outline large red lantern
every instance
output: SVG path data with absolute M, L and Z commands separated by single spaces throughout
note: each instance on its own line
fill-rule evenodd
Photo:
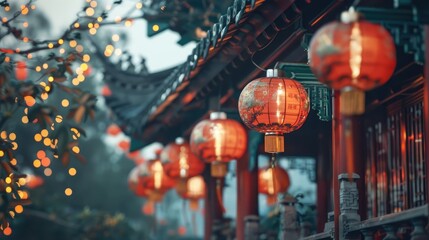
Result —
M 167 176 L 176 180 L 177 182 L 177 188 L 178 192 L 182 192 L 186 190 L 186 182 L 188 178 L 196 176 L 202 173 L 205 166 L 204 162 L 197 158 L 192 152 L 189 144 L 185 142 L 183 138 L 178 138 L 175 143 L 168 144 L 163 150 L 161 154 L 161 159 L 164 164 L 164 171 Z
M 196 125 L 192 131 L 190 139 L 190 146 L 192 151 L 201 159 L 212 164 L 211 173 L 213 177 L 224 177 L 227 171 L 227 167 L 226 163 L 235 159 L 241 158 L 244 154 L 247 148 L 247 132 L 239 122 L 226 118 L 226 114 L 223 112 L 212 112 L 210 115 L 210 120 L 203 120 Z
M 27 70 L 26 63 L 25 61 L 18 61 L 16 62 L 15 71 L 15 78 L 20 81 L 23 81 L 27 79 L 28 78 L 28 74 Z
M 363 113 L 365 106 L 364 91 L 367 91 L 386 83 L 393 74 L 396 64 L 396 55 L 395 46 L 392 38 L 388 32 L 380 25 L 371 23 L 360 19 L 357 13 L 352 8 L 347 12 L 343 12 L 341 18 L 341 22 L 336 21 L 328 24 L 317 31 L 310 42 L 309 55 L 310 66 L 313 72 L 320 82 L 324 83 L 336 90 L 341 90 L 340 112 L 344 114 L 350 115 Z
M 262 194 L 267 195 L 267 204 L 271 205 L 276 203 L 277 195 L 279 193 L 283 193 L 287 191 L 290 185 L 290 181 L 288 173 L 281 167 L 275 166 L 276 167 L 260 169 L 258 173 L 258 191 Z
M 196 177 L 189 178 L 186 183 L 186 188 L 184 192 L 182 193 L 179 192 L 179 195 L 185 199 L 189 199 L 189 206 L 192 211 L 197 211 L 199 208 L 198 202 L 199 200 L 204 198 L 206 189 L 205 188 L 205 184 L 204 179 L 200 176 L 194 176 Z
M 238 106 L 240 116 L 244 123 L 250 128 L 260 132 L 265 133 L 265 151 L 271 153 L 284 152 L 284 139 L 283 134 L 297 130 L 303 125 L 308 115 L 310 107 L 308 96 L 303 86 L 297 81 L 283 77 L 283 72 L 276 69 L 268 69 L 266 77 L 259 78 L 254 80 L 247 85 L 240 94 Z

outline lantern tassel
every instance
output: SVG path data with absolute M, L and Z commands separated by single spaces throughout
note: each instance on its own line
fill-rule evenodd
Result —
M 346 89 L 341 91 L 340 96 L 340 113 L 346 115 L 359 115 L 365 112 L 365 93 L 362 91 L 358 90 L 354 88 L 348 88 Z
M 272 177 L 273 189 L 274 193 L 273 194 L 268 196 L 267 198 L 267 202 L 270 206 L 271 205 L 277 202 L 277 187 L 278 181 L 277 176 L 275 170 L 277 164 L 276 153 L 272 153 L 270 161 L 270 168 Z
M 196 214 L 194 211 L 192 214 L 192 227 L 194 236 L 197 236 L 197 232 L 196 219 Z
M 223 204 L 222 191 L 221 183 L 220 179 L 217 179 L 216 184 L 216 193 L 218 202 L 220 206 L 222 214 L 223 213 L 225 213 L 225 209 Z

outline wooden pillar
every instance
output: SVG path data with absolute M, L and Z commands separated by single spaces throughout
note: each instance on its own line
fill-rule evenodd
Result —
M 425 55 L 425 59 L 424 74 L 425 78 L 424 83 L 424 95 L 423 110 L 425 126 L 424 129 L 424 133 L 425 151 L 424 151 L 426 162 L 426 179 L 428 178 L 429 172 L 429 25 L 425 25 L 424 27 Z M 426 188 L 427 198 L 427 202 L 429 205 L 429 184 L 427 184 L 427 190 Z
M 332 188 L 332 153 L 331 144 L 332 140 L 331 133 L 332 131 L 328 124 L 333 124 L 330 122 L 325 122 L 319 121 L 319 129 L 322 129 L 318 137 L 318 155 L 316 160 L 317 192 L 317 232 L 323 232 L 325 223 L 327 220 L 328 212 L 332 211 L 332 205 L 333 207 L 331 190 Z
M 341 173 L 340 164 L 342 163 L 341 158 L 341 149 L 340 144 L 341 140 L 340 138 L 342 129 L 341 126 L 341 122 L 339 110 L 339 105 L 340 101 L 339 95 L 339 91 L 334 91 L 332 103 L 332 110 L 333 114 L 332 125 L 332 154 L 333 152 L 332 158 L 333 162 L 332 163 L 333 168 L 332 183 L 334 203 L 334 217 L 335 235 L 335 239 L 339 239 L 339 215 L 340 211 L 339 194 L 339 183 L 337 179 L 338 175 Z
M 241 159 L 237 160 L 236 176 L 237 178 L 237 207 L 236 230 L 236 240 L 246 240 L 245 235 L 245 218 L 251 216 L 258 216 L 258 165 L 256 160 L 251 170 L 250 167 L 249 155 L 247 152 Z
M 211 168 L 209 164 L 207 164 L 203 175 L 205 180 L 206 186 L 206 194 L 204 208 L 205 209 L 204 214 L 204 240 L 211 240 L 211 237 L 215 220 L 222 220 L 223 216 L 222 209 L 217 197 L 216 190 L 217 179 L 210 176 Z

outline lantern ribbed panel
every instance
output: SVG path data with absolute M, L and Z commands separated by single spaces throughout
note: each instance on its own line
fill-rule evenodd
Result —
M 282 193 L 287 191 L 290 185 L 290 181 L 288 173 L 283 168 L 279 167 L 272 168 L 268 168 L 260 169 L 258 173 L 258 189 L 259 193 L 267 195 L 275 195 L 279 193 Z
M 310 108 L 308 96 L 302 85 L 298 82 L 287 78 L 279 77 L 264 77 L 252 81 L 244 88 L 240 96 L 238 105 L 240 116 L 246 126 L 259 132 L 268 133 L 276 133 L 280 134 L 287 133 L 297 130 L 302 126 L 306 119 Z
M 247 148 L 247 133 L 241 124 L 236 121 L 229 119 L 215 119 L 211 120 L 204 120 L 198 123 L 194 128 L 192 132 L 190 142 L 191 150 L 201 159 L 207 162 L 221 161 L 222 162 L 228 162 L 235 159 L 241 158 L 244 154 Z
M 395 45 L 391 36 L 381 25 L 375 24 L 365 21 L 359 21 L 350 23 L 333 22 L 326 25 L 316 32 L 311 41 L 309 51 L 309 56 L 310 66 L 313 72 L 320 82 L 327 84 L 332 88 L 338 90 L 348 87 L 352 87 L 362 91 L 367 91 L 383 84 L 388 81 L 394 71 L 396 63 Z
M 179 144 L 173 143 L 166 146 L 163 150 L 161 154 L 161 159 L 164 163 L 164 170 L 167 176 L 174 178 L 180 178 L 181 176 L 180 174 L 181 168 L 186 168 L 186 177 L 193 177 L 200 174 L 204 171 L 205 163 L 192 153 L 190 146 L 188 143 Z

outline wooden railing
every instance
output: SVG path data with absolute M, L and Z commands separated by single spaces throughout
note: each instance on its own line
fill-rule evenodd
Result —
M 428 223 L 429 211 L 429 206 L 428 204 L 399 212 L 385 215 L 361 221 L 358 211 L 359 196 L 356 181 L 360 178 L 356 173 L 351 176 L 342 173 L 338 178 L 340 182 L 340 201 L 339 232 L 340 240 L 372 240 L 376 239 L 391 240 L 429 240 L 429 234 L 426 229 Z M 296 201 L 290 199 L 282 202 L 283 209 L 281 216 L 281 223 L 279 240 L 295 239 L 306 240 L 317 240 L 334 239 L 334 226 L 332 216 L 331 216 L 325 226 L 324 232 L 315 234 L 310 236 L 299 236 L 298 222 L 294 223 L 296 216 L 293 212 Z

